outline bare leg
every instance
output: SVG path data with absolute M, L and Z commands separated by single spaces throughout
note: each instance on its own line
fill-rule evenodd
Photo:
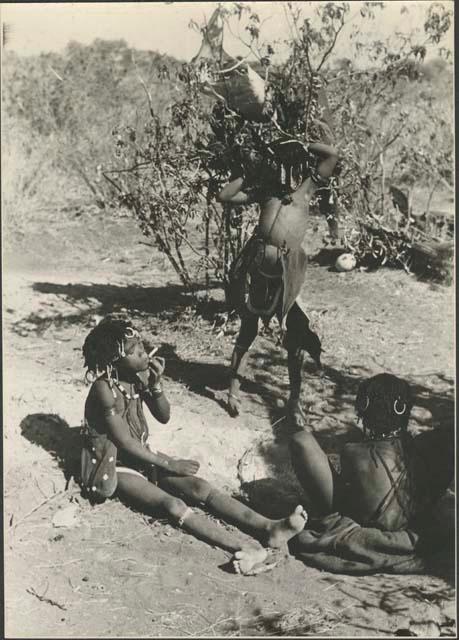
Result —
M 233 523 L 268 546 L 275 548 L 283 547 L 293 537 L 302 531 L 307 521 L 307 515 L 303 508 L 299 505 L 292 514 L 285 519 L 277 520 L 272 520 L 261 515 L 225 493 L 217 490 L 205 480 L 192 476 L 181 477 L 175 476 L 167 476 L 161 480 L 161 486 L 167 491 L 176 495 L 182 495 L 193 502 L 203 504 L 214 513 L 223 519 Z
M 290 393 L 288 405 L 290 416 L 294 427 L 298 429 L 304 429 L 306 425 L 305 415 L 300 404 L 300 400 L 302 377 L 302 370 L 305 358 L 305 351 L 301 349 L 288 350 L 288 367 L 290 387 Z
M 146 479 L 127 473 L 118 473 L 118 494 L 129 503 L 133 504 L 145 512 L 153 515 L 159 510 L 165 512 L 172 521 L 187 530 L 197 538 L 235 554 L 239 552 L 233 563 L 238 573 L 250 574 L 255 566 L 263 562 L 269 553 L 255 540 L 243 540 L 204 516 L 192 512 L 182 499 L 172 496 Z
M 289 443 L 292 462 L 296 475 L 301 485 L 313 503 L 319 515 L 326 515 L 333 512 L 334 490 L 334 485 L 333 476 L 327 456 L 321 448 L 314 436 L 310 433 L 303 431 L 299 431 L 291 436 Z
M 309 328 L 309 320 L 295 301 L 287 315 L 286 322 L 287 330 L 284 343 L 288 353 L 288 366 L 290 387 L 289 410 L 293 425 L 296 429 L 304 429 L 306 426 L 305 416 L 300 404 L 301 389 L 302 381 L 302 371 L 306 353 L 310 355 L 318 367 L 320 367 L 321 344 L 319 337 Z
M 237 341 L 233 351 L 231 362 L 231 377 L 228 395 L 228 412 L 233 417 L 239 416 L 240 411 L 240 403 L 239 394 L 241 379 L 245 372 L 248 356 L 248 350 L 258 334 L 258 316 L 248 313 L 241 318 L 241 326 Z

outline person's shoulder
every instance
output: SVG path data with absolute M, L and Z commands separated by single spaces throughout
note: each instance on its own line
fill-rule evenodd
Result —
M 105 408 L 110 408 L 115 406 L 116 402 L 116 397 L 114 397 L 112 390 L 109 385 L 107 381 L 102 378 L 99 378 L 93 382 L 89 393 L 88 400 L 90 400 L 99 406 Z
M 367 449 L 369 445 L 369 441 L 365 439 L 362 433 L 359 429 L 356 429 L 352 434 L 349 440 L 348 440 L 342 444 L 339 451 L 342 458 L 359 456 L 363 449 Z

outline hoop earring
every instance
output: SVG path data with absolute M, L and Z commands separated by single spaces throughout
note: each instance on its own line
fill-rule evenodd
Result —
M 86 371 L 84 378 L 85 382 L 89 384 L 92 384 L 98 377 L 99 372 L 97 368 L 96 371 L 89 371 L 91 370 Z
M 406 403 L 403 403 L 403 410 L 401 411 L 397 410 L 397 404 L 400 400 L 401 399 L 396 399 L 394 402 L 393 409 L 394 407 L 394 412 L 398 415 L 402 415 L 405 413 L 406 409 Z

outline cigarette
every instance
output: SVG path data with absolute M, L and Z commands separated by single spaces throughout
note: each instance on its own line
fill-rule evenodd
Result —
M 148 355 L 149 358 L 152 358 L 155 353 L 159 350 L 159 347 L 154 347 L 156 348 L 152 349 Z

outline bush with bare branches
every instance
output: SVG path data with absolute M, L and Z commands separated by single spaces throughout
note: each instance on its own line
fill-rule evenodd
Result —
M 219 78 L 220 68 L 216 61 L 194 66 L 185 64 L 175 77 L 181 85 L 180 95 L 168 105 L 165 118 L 151 110 L 151 118 L 142 131 L 126 127 L 115 130 L 115 145 L 119 163 L 103 173 L 119 193 L 119 202 L 131 208 L 156 246 L 167 255 L 184 284 L 190 287 L 195 277 L 191 269 L 193 262 L 225 282 L 230 257 L 236 252 L 254 219 L 253 215 L 243 232 L 242 217 L 215 204 L 216 191 L 238 166 L 258 181 L 267 158 L 267 144 L 285 135 L 306 142 L 321 140 L 329 134 L 317 96 L 324 86 L 327 90 L 337 144 L 343 159 L 338 196 L 346 246 L 364 263 L 369 256 L 380 256 L 379 263 L 409 268 L 411 244 L 422 236 L 422 231 L 407 220 L 388 231 L 384 228 L 393 205 L 388 190 L 393 185 L 428 183 L 428 201 L 434 185 L 451 184 L 452 134 L 448 114 L 440 114 L 423 75 L 426 53 L 450 28 L 451 14 L 443 5 L 432 4 L 426 17 L 423 40 L 410 34 L 388 42 L 369 40 L 353 32 L 354 59 L 338 66 L 331 61 L 341 33 L 350 18 L 351 6 L 344 2 L 317 3 L 306 18 L 302 6 L 287 2 L 284 8 L 292 37 L 282 44 L 285 57 L 279 62 L 280 44 L 262 41 L 262 24 L 257 14 L 246 4 L 224 5 L 221 10 L 227 28 L 231 28 L 231 20 L 245 18 L 247 55 L 254 58 L 253 66 L 265 77 L 264 117 L 255 121 L 246 119 L 241 113 L 202 94 L 203 72 L 206 80 Z M 363 23 L 374 21 L 377 11 L 384 11 L 383 3 L 364 3 L 360 14 Z M 448 78 L 447 63 L 443 63 L 444 78 Z M 141 79 L 148 97 L 147 84 Z

